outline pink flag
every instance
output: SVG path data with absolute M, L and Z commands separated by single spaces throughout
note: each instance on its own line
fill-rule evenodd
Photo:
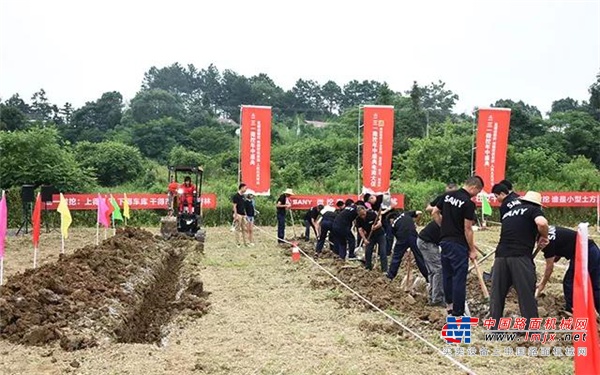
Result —
M 5 193 L 6 192 L 2 191 L 2 196 L 0 200 L 0 259 L 4 259 L 5 247 L 5 240 L 7 229 L 7 205 L 6 200 Z M 0 285 L 2 281 L 0 277 Z
M 110 221 L 108 217 L 107 213 L 109 209 L 106 200 L 99 195 L 101 194 L 98 194 L 98 200 L 97 222 L 102 225 L 106 228 L 110 228 Z

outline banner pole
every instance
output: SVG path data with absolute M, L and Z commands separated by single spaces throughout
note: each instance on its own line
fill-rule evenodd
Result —
M 34 251 L 33 268 L 35 269 L 37 266 L 37 261 L 38 247 L 36 246 L 34 247 Z
M 471 175 L 474 175 L 475 173 L 474 167 L 475 151 L 476 128 L 478 114 L 478 110 L 475 114 L 473 122 L 472 131 L 472 138 L 471 159 L 471 164 L 470 169 Z
M 242 126 L 243 110 L 243 106 L 244 105 L 240 106 L 240 116 L 239 127 L 240 131 L 239 133 L 238 152 L 238 187 L 241 182 L 241 156 L 242 136 Z
M 99 244 L 99 222 L 97 222 L 96 231 L 96 246 L 100 245 Z
M 361 193 L 360 192 L 360 125 L 361 109 L 360 104 L 358 110 L 357 131 L 357 194 Z
M 0 260 L 0 285 L 3 285 L 3 281 L 4 265 L 4 257 L 1 257 Z
M 61 254 L 64 254 L 65 250 L 65 239 L 63 234 L 61 232 Z

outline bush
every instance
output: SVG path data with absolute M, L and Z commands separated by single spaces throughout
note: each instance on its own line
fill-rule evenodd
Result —
M 137 179 L 144 169 L 143 165 L 144 161 L 140 152 L 137 148 L 117 142 L 108 141 L 99 143 L 82 142 L 78 143 L 75 149 L 77 158 L 83 166 L 93 170 L 98 181 L 103 186 L 115 186 L 124 183 L 128 181 Z
M 182 146 L 177 146 L 172 148 L 169 154 L 169 165 L 195 166 L 200 166 L 204 163 L 207 158 L 200 153 L 192 151 Z
M 72 192 L 81 192 L 88 191 L 95 185 L 90 171 L 84 168 L 79 164 L 71 151 L 60 143 L 60 139 L 56 128 L 48 128 L 34 128 L 30 130 L 10 133 L 6 132 L 0 133 L 0 187 L 6 188 L 26 184 L 53 184 L 59 191 Z

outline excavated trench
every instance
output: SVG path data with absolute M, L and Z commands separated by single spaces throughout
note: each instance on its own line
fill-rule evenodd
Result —
M 183 312 L 196 318 L 207 312 L 209 304 L 199 276 L 185 262 L 187 255 L 198 255 L 199 248 L 195 239 L 177 236 L 167 241 L 141 229 L 126 228 L 98 246 L 87 246 L 70 255 L 60 257 L 58 261 L 11 276 L 0 290 L 0 338 L 24 345 L 45 345 L 57 341 L 64 350 L 76 350 L 112 342 L 133 343 L 158 343 L 168 332 L 168 324 L 176 314 Z

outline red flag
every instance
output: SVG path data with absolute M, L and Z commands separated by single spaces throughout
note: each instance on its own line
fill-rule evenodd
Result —
M 254 191 L 256 195 L 270 195 L 270 177 L 271 122 L 271 107 L 259 106 L 247 106 L 243 105 L 241 109 L 240 159 L 240 164 L 241 182 L 246 183 L 248 188 Z
M 490 192 L 492 186 L 505 178 L 505 172 L 511 110 L 504 108 L 487 108 L 485 109 L 479 109 L 476 150 L 476 159 L 475 170 L 476 174 L 482 178 L 484 182 L 484 191 Z
M 390 180 L 392 161 L 392 155 L 394 131 L 394 106 L 365 106 L 363 110 L 364 114 L 363 173 L 363 192 L 377 193 L 378 194 L 388 192 L 390 187 Z
M 598 335 L 593 291 L 590 277 L 588 271 L 588 229 L 587 224 L 580 224 L 578 230 L 576 247 L 574 280 L 573 291 L 573 317 L 575 323 L 580 319 L 585 319 L 587 323 L 586 331 L 587 337 L 585 341 L 582 340 L 574 341 L 575 355 L 574 364 L 575 370 L 575 374 L 600 374 L 600 342 Z M 576 324 L 575 329 L 578 329 Z
M 114 208 L 111 203 L 109 199 L 110 198 L 105 198 L 105 200 L 107 207 L 105 213 L 107 220 L 106 218 L 106 222 L 110 223 L 111 221 L 111 217 L 112 213 L 114 210 Z
M 38 193 L 34 207 L 32 220 L 33 222 L 33 244 L 34 248 L 37 248 L 39 244 L 39 240 L 41 228 L 41 218 L 42 204 L 41 197 L 40 193 Z

